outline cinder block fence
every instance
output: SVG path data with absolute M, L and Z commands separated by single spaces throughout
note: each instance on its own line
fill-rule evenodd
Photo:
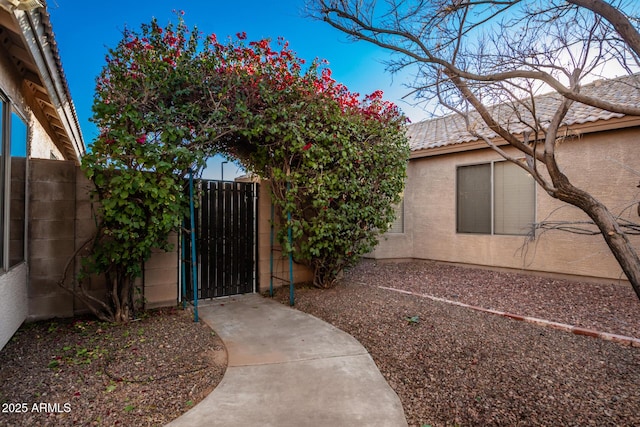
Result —
M 95 234 L 96 224 L 89 195 L 92 184 L 73 162 L 32 159 L 29 163 L 29 177 L 28 266 L 28 320 L 56 317 L 68 317 L 86 311 L 86 307 L 58 285 L 67 266 L 65 286 L 74 287 L 74 278 L 80 268 L 80 258 L 73 255 Z M 174 305 L 177 301 L 177 252 L 166 253 L 158 251 L 144 267 L 145 274 L 138 284 L 142 286 L 147 307 Z M 103 297 L 105 288 L 103 278 L 93 276 L 87 283 L 90 293 L 97 297 Z
M 92 184 L 84 175 L 80 168 L 70 161 L 57 161 L 32 158 L 29 162 L 28 201 L 28 278 L 27 282 L 28 308 L 27 320 L 36 320 L 57 317 L 69 317 L 86 311 L 86 307 L 58 285 L 69 262 L 65 286 L 74 287 L 74 278 L 80 268 L 80 258 L 73 255 L 95 234 L 96 224 L 89 195 Z M 170 236 L 176 250 L 169 252 L 156 251 L 143 268 L 143 277 L 137 281 L 147 308 L 175 305 L 178 301 L 179 263 L 177 235 Z M 270 196 L 268 183 L 262 183 L 260 187 L 258 214 L 258 270 L 260 287 L 258 291 L 268 289 L 271 275 L 269 264 L 272 251 L 270 240 Z M 87 288 L 95 297 L 103 297 L 105 290 L 104 278 L 92 277 L 87 283 Z M 295 282 L 310 281 L 312 276 L 304 266 L 294 265 Z M 274 269 L 285 272 L 286 261 L 279 252 L 274 251 Z M 281 280 L 274 280 L 274 286 L 281 286 L 289 283 Z

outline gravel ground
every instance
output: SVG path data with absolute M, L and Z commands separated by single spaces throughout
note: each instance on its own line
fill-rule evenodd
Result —
M 296 308 L 319 317 L 356 337 L 369 351 L 383 374 L 400 397 L 410 426 L 625 426 L 640 425 L 640 349 L 514 320 L 461 307 L 379 288 L 385 286 L 445 298 L 470 304 L 640 338 L 640 302 L 628 285 L 582 283 L 423 262 L 393 264 L 364 261 L 347 273 L 335 289 L 325 291 L 302 287 L 296 291 Z M 289 290 L 284 289 L 275 296 L 286 304 Z
M 219 338 L 204 323 L 194 323 L 188 311 L 164 309 L 150 312 L 143 318 L 125 325 L 112 325 L 85 318 L 40 322 L 24 325 L 0 353 L 0 426 L 154 426 L 163 425 L 185 412 L 207 395 L 222 380 L 226 367 L 226 352 Z
M 379 288 L 384 286 L 494 309 L 640 338 L 640 302 L 628 285 L 581 283 L 423 262 L 394 264 L 365 261 L 346 273 L 338 286 L 327 291 L 301 287 L 296 292 L 296 307 L 331 323 L 356 337 L 369 351 L 387 380 L 401 398 L 410 426 L 589 426 L 640 426 L 640 349 L 548 328 Z M 128 325 L 114 326 L 86 319 L 58 320 L 24 325 L 0 353 L 0 426 L 118 425 L 127 426 L 163 425 L 192 407 L 218 384 L 226 368 L 226 354 L 220 340 L 203 323 L 193 323 L 188 313 L 166 308 Z M 287 303 L 288 289 L 283 288 L 276 297 Z M 21 409 L 24 402 L 27 412 L 11 413 Z

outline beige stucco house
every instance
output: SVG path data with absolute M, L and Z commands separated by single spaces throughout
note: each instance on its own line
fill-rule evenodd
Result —
M 556 274 L 610 281 L 625 280 L 624 275 L 601 236 L 584 235 L 555 230 L 544 232 L 534 229 L 532 224 L 547 221 L 588 221 L 587 215 L 576 209 L 552 198 L 522 169 L 506 161 L 484 142 L 470 136 L 460 116 L 452 115 L 410 125 L 408 129 L 411 151 L 403 203 L 399 218 L 390 232 L 386 233 L 371 256 L 378 259 L 423 259 L 495 268 L 503 268 L 547 274 Z M 640 171 L 640 118 L 611 113 L 576 103 L 566 117 L 564 130 L 567 137 L 558 145 L 557 154 L 563 171 L 575 185 L 588 191 L 608 206 L 613 213 L 628 221 L 639 223 L 638 211 Z M 611 81 L 598 81 L 582 89 L 602 98 L 635 104 L 640 103 L 639 76 Z M 546 95 L 536 98 L 536 110 L 542 121 L 558 102 L 558 96 Z M 512 115 L 506 114 L 500 117 L 516 133 L 522 132 L 522 124 Z M 485 126 L 481 130 L 497 144 L 502 142 Z M 633 241 L 640 249 L 640 238 L 633 236 Z
M 46 211 L 52 209 L 51 201 L 31 200 L 32 183 L 28 180 L 31 159 L 56 159 L 78 165 L 85 148 L 84 143 L 59 56 L 48 14 L 40 2 L 33 0 L 0 0 L 0 117 L 2 153 L 0 157 L 0 264 L 0 349 L 4 346 L 28 315 L 29 307 L 28 282 L 31 257 L 34 252 L 28 246 L 29 226 L 29 212 Z

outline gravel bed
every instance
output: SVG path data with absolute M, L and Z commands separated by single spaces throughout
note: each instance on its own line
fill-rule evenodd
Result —
M 621 426 L 640 425 L 640 349 L 590 337 L 582 336 L 427 299 L 378 288 L 383 286 L 436 296 L 483 307 L 546 319 L 628 336 L 640 337 L 640 303 L 628 285 L 582 283 L 425 262 L 387 263 L 364 261 L 347 273 L 334 289 L 320 290 L 302 287 L 296 290 L 296 308 L 316 316 L 353 335 L 368 349 L 380 370 L 401 399 L 409 424 L 415 426 Z M 284 303 L 288 302 L 288 289 L 281 289 L 275 297 Z
M 160 426 L 166 424 L 191 408 L 211 392 L 221 380 L 226 369 L 226 351 L 220 339 L 204 323 L 194 323 L 189 311 L 163 309 L 150 312 L 142 319 L 123 325 L 113 325 L 86 318 L 45 321 L 23 325 L 8 344 L 0 352 L 0 426 Z

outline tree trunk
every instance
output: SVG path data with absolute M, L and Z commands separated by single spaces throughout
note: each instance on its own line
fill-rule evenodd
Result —
M 552 196 L 579 208 L 583 211 L 590 217 L 601 232 L 609 248 L 627 277 L 639 299 L 640 299 L 640 258 L 625 232 L 621 228 L 616 219 L 604 205 L 588 193 L 573 186 L 563 177 L 564 181 L 557 192 Z
M 606 242 L 631 284 L 639 299 L 640 297 L 640 259 L 635 249 L 631 243 L 628 237 L 621 229 L 615 218 L 611 214 L 603 205 L 599 204 L 590 209 L 590 212 L 584 211 L 590 216 L 601 231 Z
M 314 286 L 321 289 L 326 289 L 330 288 L 335 284 L 337 275 L 332 273 L 332 269 L 325 266 L 320 263 L 313 263 L 313 261 L 311 265 L 314 273 L 313 284 Z

